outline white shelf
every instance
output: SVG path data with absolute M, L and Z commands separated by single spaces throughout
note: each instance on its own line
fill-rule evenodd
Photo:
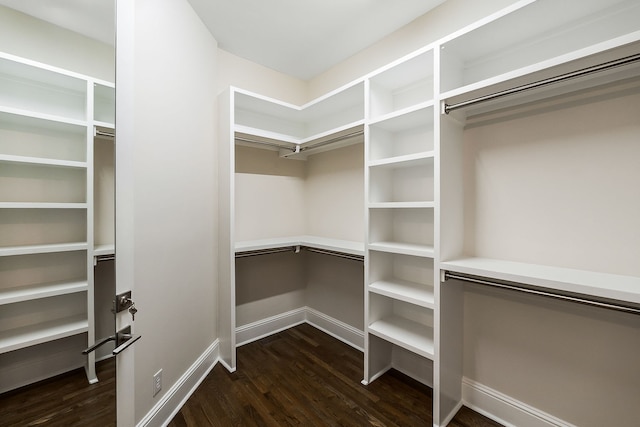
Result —
M 441 263 L 441 269 L 471 275 L 513 282 L 555 290 L 595 297 L 615 300 L 640 304 L 640 277 L 627 276 L 532 264 L 499 260 L 495 259 L 473 257 L 458 259 Z
M 11 256 L 35 254 L 54 253 L 87 250 L 88 246 L 86 242 L 78 242 L 76 243 L 53 244 L 41 245 L 18 246 L 8 247 L 0 247 L 0 256 Z
M 585 2 L 581 0 L 566 0 L 560 9 L 553 0 L 544 0 L 533 2 L 524 1 L 511 6 L 487 19 L 451 36 L 443 45 L 442 52 L 443 75 L 441 93 L 468 86 L 485 85 L 489 81 L 495 83 L 499 80 L 523 75 L 599 52 L 615 46 L 614 39 L 621 43 L 623 38 L 638 31 L 637 20 L 640 4 L 633 0 L 616 1 L 605 0 Z M 540 23 L 532 27 L 531 22 Z
M 82 315 L 72 317 L 10 330 L 6 331 L 0 332 L 0 354 L 67 337 L 87 332 L 88 328 L 88 323 L 86 315 Z
M 42 202 L 0 202 L 0 209 L 87 209 L 88 204 L 84 203 L 64 203 Z
M 94 120 L 93 122 L 94 126 L 98 126 L 99 127 L 108 129 L 113 130 L 115 130 L 115 125 L 113 122 L 109 122 Z
M 427 151 L 413 154 L 410 154 L 375 160 L 369 162 L 369 167 L 382 168 L 395 168 L 419 166 L 428 164 L 429 162 L 433 162 L 434 156 L 434 151 Z
M 369 209 L 397 209 L 420 208 L 434 208 L 435 204 L 433 201 L 426 201 L 422 202 L 379 202 L 369 203 Z
M 36 165 L 57 167 L 72 168 L 85 169 L 88 167 L 86 162 L 51 159 L 34 157 L 0 154 L 0 162 Z
M 237 143 L 240 145 L 256 145 L 266 149 L 277 150 L 279 149 L 271 145 L 261 144 L 260 146 L 260 142 L 273 143 L 284 146 L 282 150 L 289 148 L 293 149 L 298 145 L 302 151 L 299 153 L 291 154 L 282 152 L 283 156 L 289 158 L 303 157 L 315 153 L 359 143 L 363 141 L 363 136 L 346 137 L 341 141 L 325 145 L 321 147 L 313 148 L 313 145 L 322 143 L 326 141 L 356 132 L 363 126 L 365 120 L 358 120 L 330 130 L 317 134 L 312 135 L 308 137 L 300 138 L 290 135 L 239 125 L 235 125 L 235 135 L 240 138 Z
M 115 255 L 115 244 L 102 244 L 94 247 L 94 251 L 93 252 L 94 256 L 96 256 Z
M 382 129 L 391 132 L 400 132 L 421 127 L 433 127 L 433 103 L 426 103 L 413 108 L 411 108 L 381 117 L 376 120 L 370 121 L 369 125 L 374 128 Z
M 276 238 L 236 242 L 235 247 L 235 252 L 243 252 L 256 250 L 271 249 L 292 246 L 302 246 L 339 252 L 355 255 L 364 255 L 364 244 L 360 242 L 332 239 L 314 236 L 306 236 L 301 236 L 284 237 Z
M 26 118 L 65 124 L 77 126 L 86 126 L 87 122 L 77 118 L 72 118 L 49 113 L 40 112 L 17 108 L 0 104 L 0 113 L 10 114 L 16 116 Z
M 429 258 L 434 258 L 434 250 L 433 246 L 404 243 L 383 241 L 381 242 L 373 242 L 368 245 L 369 250 L 400 254 Z
M 434 91 L 433 50 L 415 52 L 370 76 L 370 109 L 372 117 L 379 117 L 392 115 L 398 112 L 413 108 L 417 105 L 423 105 L 428 102 L 432 102 Z
M 356 82 L 349 86 L 338 89 L 322 97 L 301 106 L 291 104 L 243 90 L 234 88 L 235 100 L 235 130 L 243 133 L 254 134 L 250 129 L 260 129 L 259 134 L 269 138 L 292 142 L 296 141 L 307 142 L 318 138 L 325 134 L 330 134 L 364 120 L 364 90 L 362 82 Z
M 9 55 L 3 54 L 0 57 L 0 104 L 12 108 L 31 111 L 45 116 L 62 117 L 74 120 L 83 120 L 86 116 L 87 82 L 78 75 L 53 67 Z
M 88 285 L 86 280 L 74 280 L 76 281 L 57 282 L 51 283 L 37 284 L 6 289 L 0 291 L 0 305 L 9 304 L 61 295 L 79 292 L 87 291 Z
M 433 287 L 409 281 L 396 279 L 390 280 L 380 280 L 369 285 L 369 291 L 371 292 L 431 309 L 435 309 L 434 291 Z
M 434 354 L 433 327 L 428 326 L 417 323 L 398 316 L 393 315 L 384 318 L 375 322 L 369 326 L 368 331 L 372 334 L 426 358 L 433 360 Z
M 435 105 L 433 100 L 429 100 L 384 114 L 376 116 L 368 122 L 372 126 L 378 126 L 389 129 L 389 128 L 387 123 L 396 123 L 399 121 L 405 121 L 418 124 L 415 120 L 418 114 L 423 113 L 432 113 L 432 109 Z

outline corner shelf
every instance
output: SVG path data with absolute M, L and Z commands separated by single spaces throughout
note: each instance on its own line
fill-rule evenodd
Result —
M 301 246 L 332 251 L 345 253 L 353 255 L 364 256 L 364 244 L 360 242 L 332 239 L 314 236 L 293 236 L 291 237 L 282 237 L 278 238 L 236 242 L 235 247 L 235 253 L 242 252 L 289 247 Z

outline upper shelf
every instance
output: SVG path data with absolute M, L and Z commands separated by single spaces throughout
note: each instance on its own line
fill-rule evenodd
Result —
M 433 76 L 434 62 L 432 50 L 420 50 L 394 63 L 370 76 L 370 93 L 369 102 L 371 119 L 375 120 L 432 101 L 434 97 L 434 80 Z
M 594 297 L 640 304 L 640 277 L 635 277 L 593 272 L 589 271 L 491 259 L 474 257 L 472 258 L 462 258 L 441 263 L 441 269 L 460 273 L 513 282 L 570 293 L 574 293 Z
M 97 84 L 94 84 L 94 120 L 103 124 L 107 124 L 112 126 L 104 126 L 107 127 L 112 127 L 115 122 L 115 85 Z
M 11 57 L 3 54 L 0 58 L 0 106 L 29 111 L 77 120 L 86 120 L 86 105 L 87 83 L 82 79 L 51 69 Z
M 593 65 L 638 52 L 632 44 L 640 40 L 640 32 L 637 23 L 640 18 L 640 3 L 633 0 L 567 0 L 560 4 L 551 0 L 540 0 L 533 2 L 526 0 L 518 3 L 445 39 L 441 46 L 441 97 L 449 101 L 457 97 L 467 98 L 479 96 Z
M 364 85 L 361 81 L 339 89 L 302 106 L 298 106 L 238 89 L 234 89 L 235 121 L 236 131 L 253 134 L 261 133 L 268 138 L 301 144 L 348 127 L 353 127 L 355 123 L 361 123 L 364 118 Z

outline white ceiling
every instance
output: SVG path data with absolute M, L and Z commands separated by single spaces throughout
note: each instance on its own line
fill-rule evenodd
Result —
M 218 42 L 220 48 L 241 57 L 304 80 L 308 80 L 386 36 L 427 12 L 446 0 L 188 0 Z M 1 4 L 109 44 L 113 44 L 115 0 L 0 0 Z
M 412 21 L 445 1 L 443 0 L 188 0 L 219 43 L 219 47 L 236 55 L 268 67 L 305 80 L 310 79 Z

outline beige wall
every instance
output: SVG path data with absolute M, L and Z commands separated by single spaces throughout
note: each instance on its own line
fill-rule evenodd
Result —
M 538 109 L 523 117 L 519 114 L 465 130 L 465 216 L 466 252 L 477 256 L 636 276 L 640 276 L 640 236 L 636 221 L 640 216 L 640 199 L 636 184 L 640 179 L 637 161 L 640 156 L 638 111 L 640 107 L 640 82 L 604 92 L 597 90 L 575 102 L 559 103 L 554 108 Z M 635 408 L 640 398 L 640 372 L 636 357 L 640 352 L 640 317 L 576 305 L 470 287 L 465 298 L 464 374 L 469 378 L 578 426 L 631 425 L 637 422 Z
M 115 74 L 115 52 L 114 47 L 88 38 L 73 32 L 37 19 L 0 5 L 0 51 L 33 60 L 107 81 L 113 82 Z
M 516 2 L 516 0 L 448 0 L 441 5 L 381 40 L 310 80 L 309 85 L 309 98 L 314 98 L 375 70 L 401 57 L 460 29 L 465 26 L 485 17 L 490 14 Z
M 118 24 L 119 34 L 128 36 L 119 52 L 118 110 L 117 183 L 117 277 L 119 290 L 131 285 L 138 312 L 133 329 L 143 338 L 119 358 L 118 379 L 127 373 L 135 377 L 131 389 L 118 382 L 118 416 L 123 425 L 131 425 L 132 420 L 126 417 L 133 401 L 136 422 L 140 421 L 217 338 L 217 274 L 214 261 L 217 257 L 217 203 L 215 135 L 216 65 L 217 44 L 186 0 L 137 0 Z M 157 396 L 152 397 L 152 377 L 159 369 L 163 369 L 163 389 Z M 129 362 L 133 354 L 135 358 L 135 371 Z
M 233 86 L 297 105 L 303 104 L 308 99 L 308 86 L 306 82 L 236 56 L 222 49 L 218 49 L 218 58 L 217 81 L 218 91 L 221 92 L 230 86 Z
M 364 242 L 364 144 L 356 144 L 350 146 L 320 153 L 310 156 L 307 161 L 307 176 L 305 190 L 305 213 L 307 220 L 307 234 L 344 240 Z

